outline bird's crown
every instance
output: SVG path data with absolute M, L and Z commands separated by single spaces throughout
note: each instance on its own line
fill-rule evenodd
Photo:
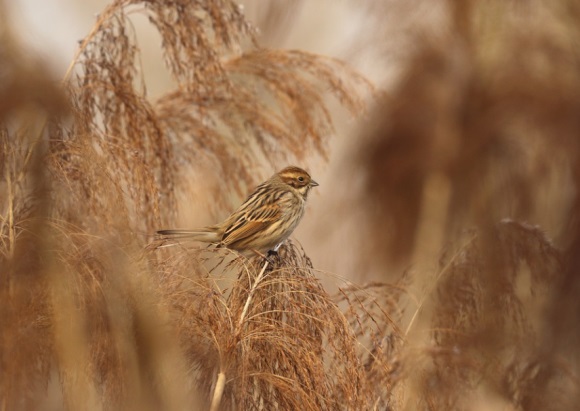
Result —
M 298 188 L 310 186 L 310 187 L 318 185 L 305 170 L 295 166 L 289 166 L 278 172 L 277 174 L 283 182 L 295 188 Z

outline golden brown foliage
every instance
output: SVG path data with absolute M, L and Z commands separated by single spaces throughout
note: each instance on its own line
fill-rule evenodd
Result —
M 146 234 L 174 221 L 176 206 L 175 195 L 180 174 L 205 172 L 198 164 L 208 164 L 229 187 L 216 187 L 213 204 L 216 211 L 230 203 L 225 191 L 246 192 L 247 186 L 261 180 L 253 170 L 259 161 L 272 165 L 315 153 L 325 157 L 332 124 L 324 96 L 327 92 L 355 114 L 363 108 L 356 88 L 369 84 L 340 61 L 299 51 L 264 50 L 258 47 L 251 27 L 236 4 L 230 1 L 115 1 L 101 13 L 66 74 L 62 91 L 17 53 L 16 41 L 4 30 L 6 47 L 0 61 L 6 75 L 1 104 L 2 211 L 1 217 L 2 315 L 0 398 L 3 409 L 35 409 L 49 398 L 55 408 L 82 409 L 181 409 L 205 402 L 217 371 L 223 371 L 227 378 L 223 406 L 232 409 L 276 403 L 282 408 L 300 403 L 312 409 L 332 409 L 343 403 L 358 408 L 365 402 L 353 338 L 342 315 L 311 274 L 308 259 L 292 251 L 267 271 L 254 296 L 245 291 L 256 267 L 246 267 L 227 298 L 206 286 L 176 295 L 172 286 L 180 276 L 179 266 L 168 266 L 169 279 L 156 276 L 164 265 L 162 250 L 145 259 L 143 248 L 151 240 Z M 135 11 L 145 14 L 161 36 L 163 53 L 175 86 L 157 101 L 150 101 L 139 65 L 139 46 L 129 16 Z M 189 390 L 190 370 L 201 361 L 199 353 L 205 354 L 200 383 Z M 208 351 L 190 345 L 217 335 Z M 215 296 L 216 312 L 210 306 L 193 313 L 191 309 L 206 303 L 208 297 Z M 264 303 L 272 307 L 271 314 L 257 315 Z M 280 295 L 274 302 L 266 303 L 276 286 Z M 231 318 L 240 318 L 238 327 L 228 328 Z M 222 361 L 217 361 L 216 350 L 224 350 Z M 280 334 L 281 323 L 290 333 Z M 327 342 L 336 349 L 322 350 Z M 176 338 L 197 335 L 195 340 Z M 211 316 L 217 321 L 203 324 Z
M 367 228 L 362 235 L 369 252 L 361 257 L 366 261 L 370 258 L 387 273 L 394 267 L 412 264 L 412 288 L 418 297 L 417 307 L 406 323 L 405 343 L 399 353 L 404 385 L 398 387 L 405 397 L 396 409 L 479 409 L 476 405 L 493 409 L 573 409 L 580 399 L 577 326 L 578 314 L 578 243 L 578 165 L 580 122 L 575 114 L 580 106 L 580 55 L 577 48 L 580 10 L 574 2 L 485 2 L 449 0 L 439 3 L 447 24 L 428 34 L 425 25 L 416 28 L 414 48 L 392 93 L 377 106 L 371 126 L 365 132 L 368 145 L 363 147 L 354 163 L 366 176 L 363 207 L 368 216 Z M 431 267 L 444 243 L 445 251 L 436 270 Z M 542 229 L 558 240 L 559 248 L 548 240 Z M 521 222 L 540 224 L 541 229 Z
M 361 112 L 369 82 L 341 61 L 303 51 L 264 49 L 239 5 L 228 0 L 204 1 L 115 0 L 100 14 L 59 87 L 38 62 L 25 55 L 0 12 L 0 218 L 0 409 L 51 409 L 378 410 L 573 409 L 579 402 L 579 231 L 578 224 L 580 101 L 579 8 L 572 0 L 512 2 L 440 1 L 431 22 L 414 26 L 410 7 L 381 2 L 372 3 L 372 48 L 380 51 L 383 38 L 404 27 L 406 51 L 394 89 L 379 100 L 344 168 L 365 179 L 361 192 L 353 185 L 351 214 L 361 217 L 359 232 L 335 256 L 355 250 L 360 269 L 384 274 L 380 280 L 361 286 L 345 280 L 336 295 L 328 295 L 304 251 L 289 240 L 275 257 L 245 259 L 225 249 L 201 249 L 184 244 L 161 248 L 148 234 L 177 223 L 179 195 L 209 177 L 220 183 L 203 187 L 210 214 L 231 211 L 248 189 L 283 163 L 329 158 L 328 143 L 334 132 L 330 98 L 355 115 Z M 153 101 L 148 94 L 132 15 L 144 15 L 158 33 L 172 88 Z M 274 6 L 263 15 L 282 16 L 285 9 Z M 389 29 L 380 31 L 383 13 L 389 13 Z
M 225 259 L 231 252 L 218 249 L 204 252 L 192 259 L 192 253 L 184 250 L 165 260 L 160 288 L 166 291 L 165 299 L 175 313 L 176 328 L 181 330 L 181 340 L 191 367 L 197 370 L 199 384 L 206 387 L 206 392 L 213 392 L 220 373 L 227 379 L 222 402 L 223 409 L 302 409 L 307 410 L 368 409 L 370 399 L 360 359 L 356 354 L 356 339 L 345 317 L 314 276 L 312 264 L 302 250 L 288 241 L 265 266 L 262 258 L 256 258 L 249 261 L 242 257 L 224 263 L 230 272 L 237 273 L 238 279 L 219 276 L 219 272 L 228 272 L 220 265 L 208 271 L 199 271 L 199 258 L 207 258 L 209 263 Z M 183 276 L 175 276 L 176 272 L 184 272 Z

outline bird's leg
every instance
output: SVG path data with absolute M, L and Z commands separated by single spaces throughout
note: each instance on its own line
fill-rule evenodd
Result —
M 268 256 L 278 256 L 278 250 L 280 247 L 282 243 L 283 242 L 280 242 L 272 249 L 268 251 Z
M 273 248 L 267 251 L 266 255 L 265 255 L 259 251 L 254 249 L 252 251 L 257 255 L 263 258 L 268 261 L 272 262 L 271 259 L 272 258 L 278 257 L 278 250 L 280 247 L 282 243 L 279 243 Z
M 272 249 L 273 250 L 269 250 L 266 254 L 264 254 L 257 250 L 252 250 L 255 254 L 271 264 L 273 264 L 275 259 L 279 257 L 279 256 L 276 250 Z
M 269 250 L 267 254 L 267 260 L 274 266 L 279 266 L 281 261 L 281 258 L 278 252 L 274 249 L 270 250 Z
M 278 250 L 280 247 L 282 243 L 278 243 L 274 248 L 269 250 L 267 254 L 268 258 L 269 261 L 274 264 L 274 262 L 278 260 L 278 262 L 281 258 L 278 252 Z

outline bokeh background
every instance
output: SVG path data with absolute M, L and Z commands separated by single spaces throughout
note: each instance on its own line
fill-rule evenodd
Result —
M 202 307 L 218 293 L 204 272 L 211 263 L 193 247 L 154 250 L 156 228 L 207 226 L 227 216 L 254 186 L 288 163 L 307 168 L 320 185 L 311 196 L 305 217 L 293 236 L 313 264 L 310 270 L 321 283 L 317 300 L 311 310 L 335 307 L 344 314 L 329 317 L 327 326 L 345 321 L 339 331 L 306 327 L 326 345 L 336 337 L 347 357 L 327 349 L 338 368 L 356 368 L 351 390 L 296 359 L 312 392 L 323 386 L 344 409 L 427 410 L 572 410 L 579 401 L 580 233 L 578 226 L 580 103 L 580 7 L 573 1 L 391 1 L 193 2 L 181 10 L 178 2 L 142 2 L 107 15 L 109 1 L 0 1 L 4 88 L 0 88 L 1 152 L 2 317 L 6 320 L 1 342 L 3 376 L 0 382 L 0 405 L 5 409 L 100 409 L 209 407 L 219 373 L 227 369 L 225 409 L 272 409 L 297 393 L 267 379 L 248 386 L 246 362 L 224 362 L 227 340 L 205 338 L 230 320 Z M 307 260 L 293 256 L 292 265 L 309 267 Z M 312 400 L 312 409 L 337 406 Z M 290 306 L 303 310 L 311 302 L 295 301 Z M 189 21 L 176 18 L 187 9 Z

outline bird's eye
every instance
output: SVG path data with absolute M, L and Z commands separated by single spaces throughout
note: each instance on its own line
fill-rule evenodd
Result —
M 298 176 L 298 181 L 300 182 L 304 182 L 304 177 L 300 176 L 299 178 Z

